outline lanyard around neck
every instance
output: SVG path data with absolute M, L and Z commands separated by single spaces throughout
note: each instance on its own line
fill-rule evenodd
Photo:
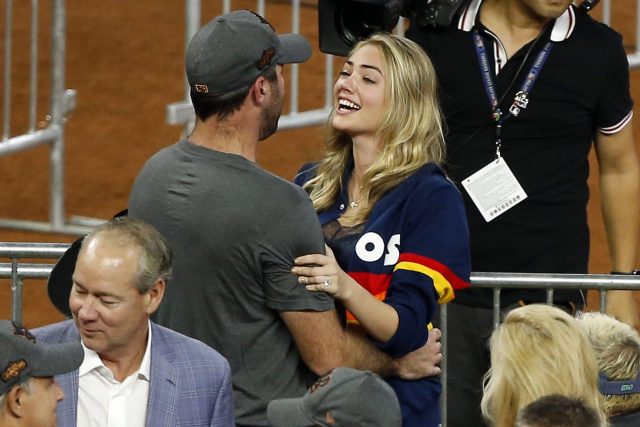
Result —
M 539 75 L 548 57 L 552 47 L 552 42 L 548 41 L 538 54 L 529 71 L 526 75 L 520 89 L 515 95 L 511 105 L 506 113 L 503 113 L 499 107 L 501 100 L 498 99 L 497 93 L 487 55 L 484 41 L 478 30 L 474 30 L 473 35 L 474 41 L 474 45 L 479 63 L 486 94 L 491 107 L 491 121 L 495 123 L 496 127 L 496 135 L 495 139 L 496 147 L 496 158 L 500 158 L 501 140 L 501 132 L 503 123 L 509 118 L 518 116 L 522 109 L 526 108 L 529 102 L 528 98 Z M 538 39 L 536 38 L 529 49 L 532 49 Z M 519 73 L 516 73 L 515 80 Z

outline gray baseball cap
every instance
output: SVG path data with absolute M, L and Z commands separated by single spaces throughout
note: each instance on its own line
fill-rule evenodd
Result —
M 301 398 L 280 399 L 271 401 L 267 408 L 267 417 L 270 423 L 275 427 L 330 426 L 361 426 L 400 427 L 402 422 L 401 413 L 399 403 L 394 391 L 385 381 L 375 374 L 369 371 L 361 371 L 349 368 L 336 368 L 329 374 L 318 379 Z M 331 424 L 327 422 L 327 413 L 336 422 Z
M 7 320 L 0 320 L 0 395 L 7 393 L 14 385 L 22 383 L 32 377 L 50 377 L 78 369 L 84 359 L 84 352 L 79 340 L 77 341 L 57 344 L 37 344 L 34 336 L 23 326 L 19 323 Z
M 277 64 L 302 63 L 311 57 L 311 46 L 305 38 L 298 34 L 276 34 L 274 28 L 262 17 L 248 10 L 238 10 L 216 17 L 199 30 L 190 41 L 186 55 L 186 70 L 188 82 L 193 92 L 209 95 L 219 95 L 250 86 L 259 76 L 264 74 Z

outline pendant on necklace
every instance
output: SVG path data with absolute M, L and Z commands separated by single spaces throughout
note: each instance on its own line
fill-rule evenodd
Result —
M 349 205 L 351 208 L 355 208 L 359 207 L 360 200 L 354 200 L 349 203 Z

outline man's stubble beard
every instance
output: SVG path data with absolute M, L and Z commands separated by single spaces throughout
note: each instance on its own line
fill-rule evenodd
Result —
M 261 117 L 261 125 L 258 140 L 263 141 L 276 132 L 283 105 L 283 97 L 279 90 L 277 82 L 273 82 L 271 85 L 272 93 L 278 94 L 277 98 L 273 100 L 273 102 L 262 110 Z

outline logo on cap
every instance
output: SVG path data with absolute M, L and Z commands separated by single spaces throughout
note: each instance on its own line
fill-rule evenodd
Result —
M 204 84 L 195 84 L 195 90 L 200 93 L 209 93 L 208 86 Z
M 0 375 L 1 379 L 6 382 L 14 378 L 18 377 L 23 370 L 28 366 L 26 361 L 23 359 L 20 360 L 11 362 L 10 361 L 7 367 Z
M 310 394 L 325 386 L 329 383 L 331 378 L 330 375 L 328 375 L 318 379 L 309 389 Z
M 256 64 L 258 69 L 261 70 L 270 65 L 275 55 L 276 51 L 274 47 L 271 47 L 266 50 L 264 50 L 261 57 Z
M 12 320 L 12 324 L 14 328 L 14 335 L 21 336 L 29 340 L 33 343 L 35 344 L 36 342 L 36 338 L 31 334 L 27 328 L 20 324 Z

